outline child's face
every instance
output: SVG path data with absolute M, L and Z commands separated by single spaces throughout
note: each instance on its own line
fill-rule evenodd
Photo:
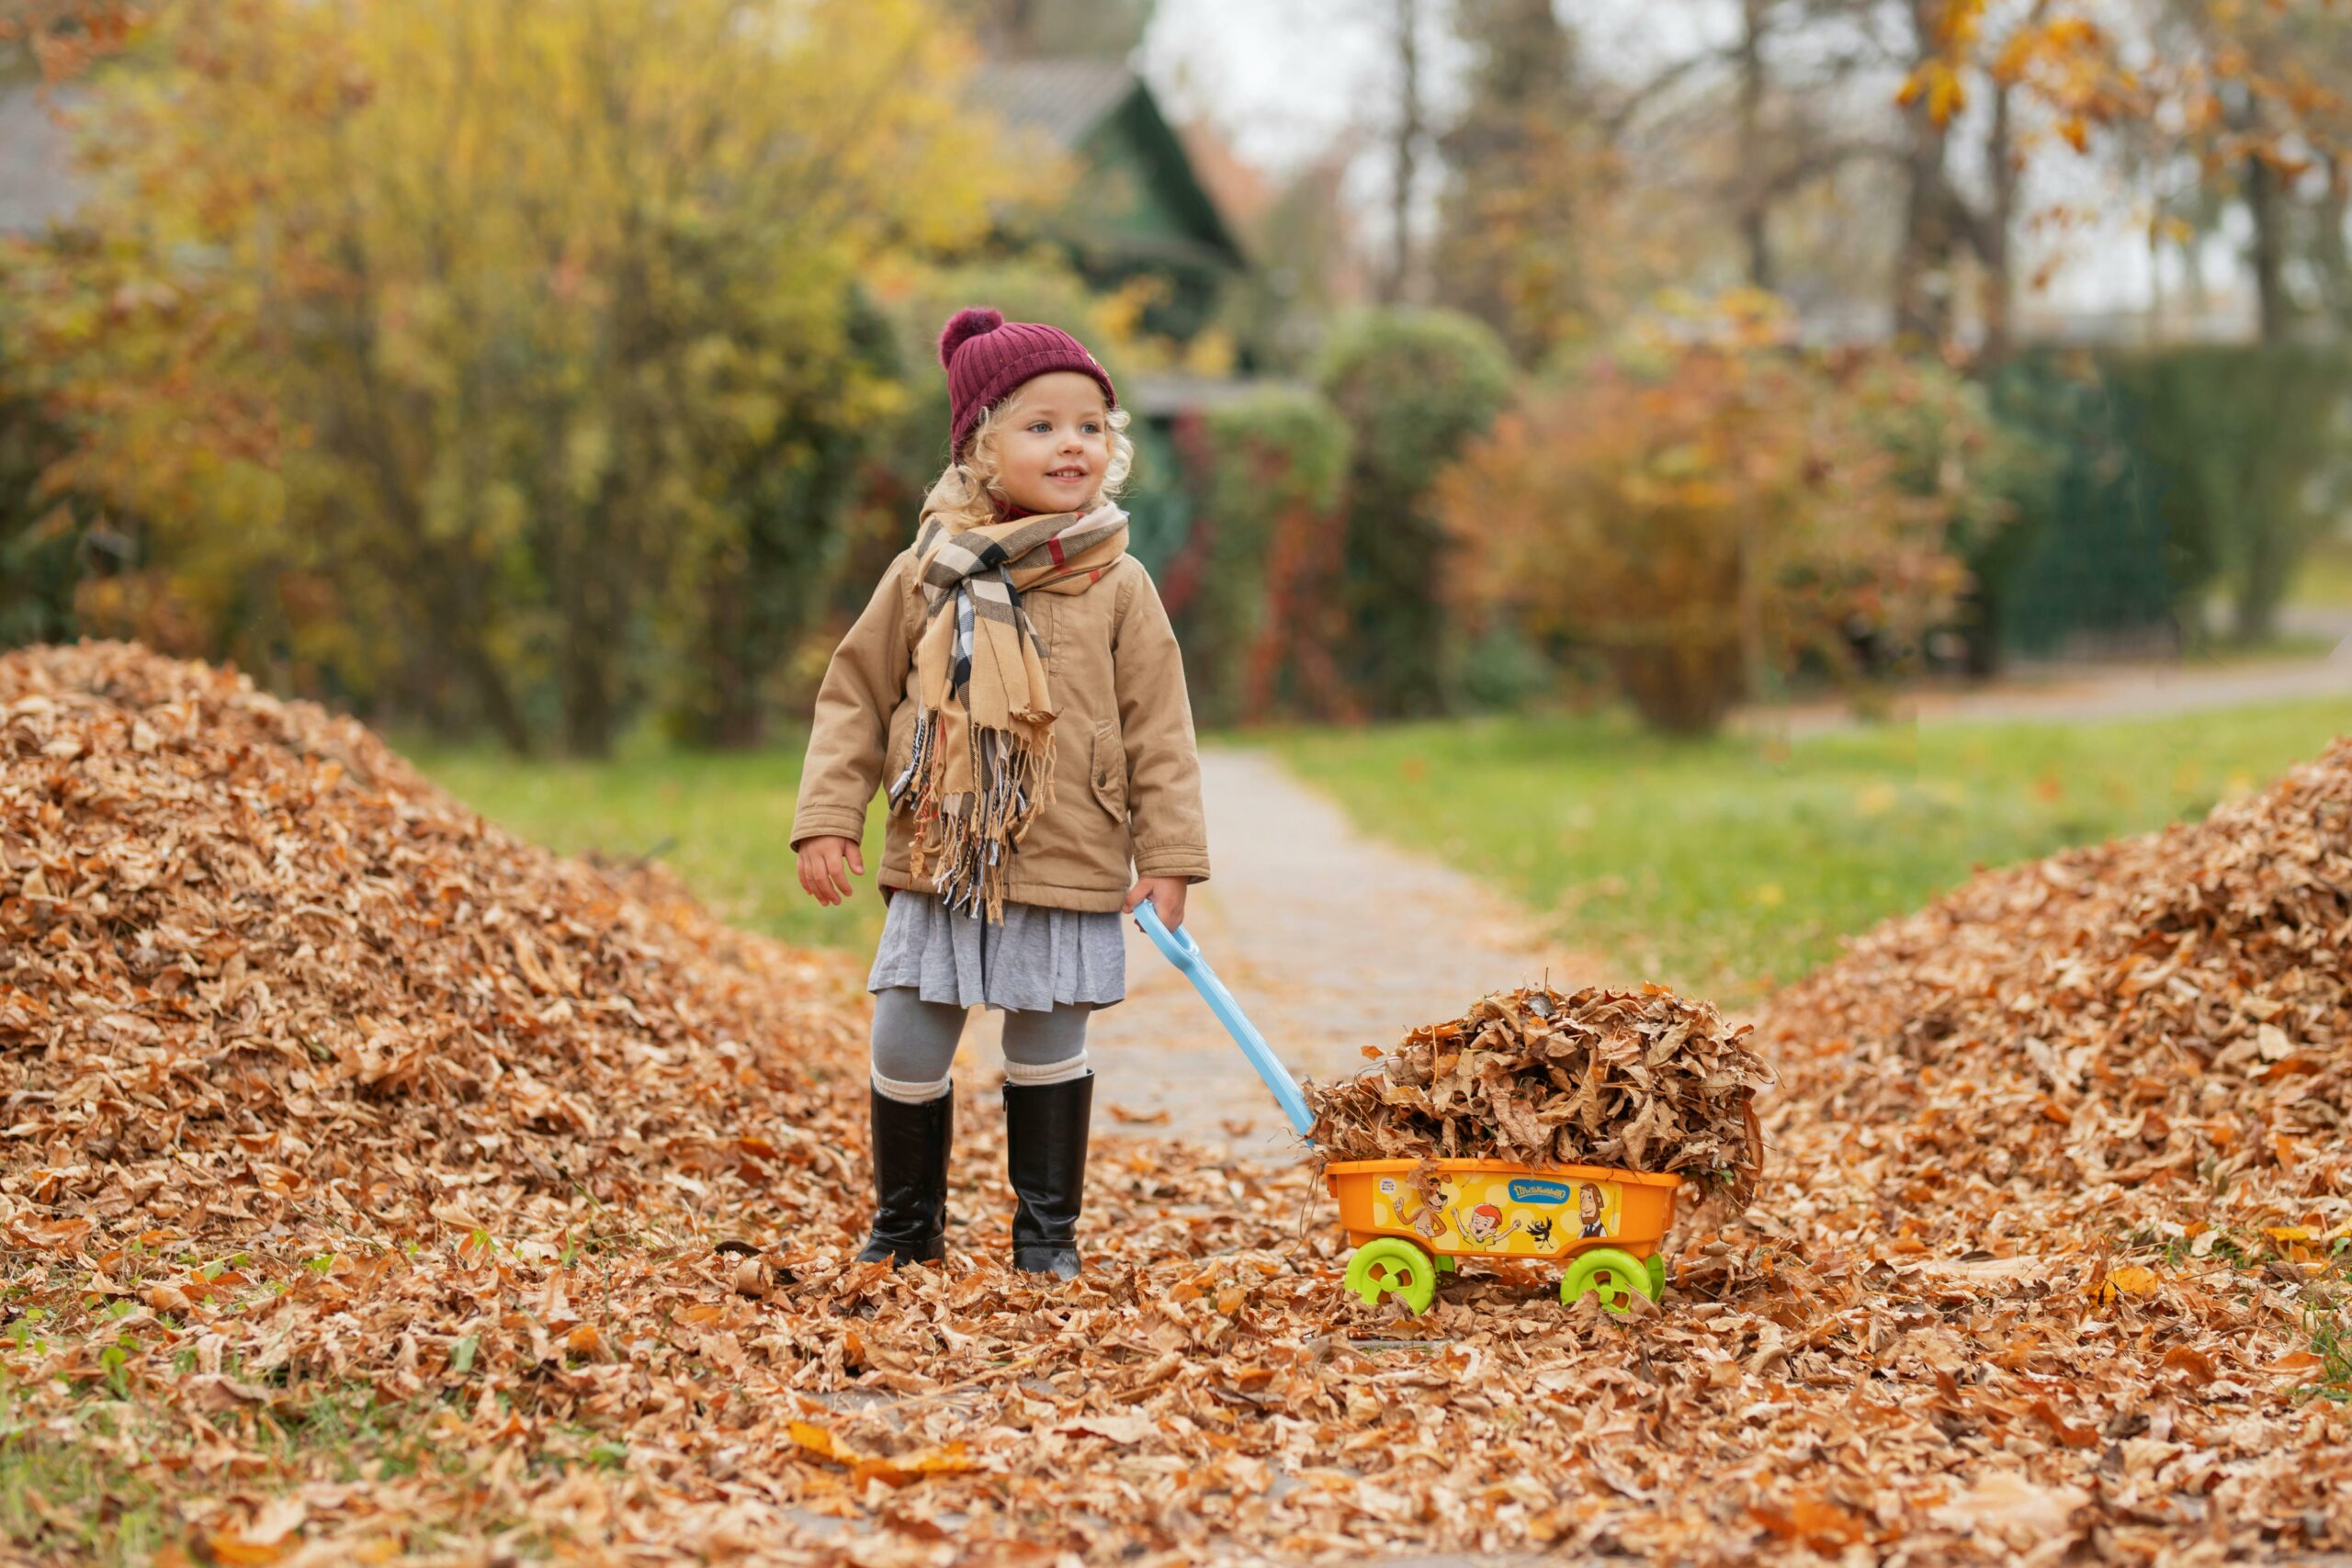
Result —
M 1101 387 L 1089 376 L 1062 370 L 1034 378 L 1017 389 L 996 423 L 999 486 L 1011 502 L 1034 513 L 1078 511 L 1098 494 L 1109 467 L 1111 442 L 1107 406 Z

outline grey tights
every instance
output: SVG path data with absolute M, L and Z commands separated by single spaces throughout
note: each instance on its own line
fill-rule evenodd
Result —
M 949 1091 L 950 1069 L 965 1026 L 967 1009 L 925 1001 L 912 987 L 888 987 L 876 991 L 872 1030 L 872 1077 L 875 1088 L 888 1099 L 923 1104 Z M 1032 1085 L 1059 1083 L 1083 1076 L 1088 1070 L 1084 1044 L 1090 1006 L 1057 1005 L 1048 1012 L 1007 1010 L 1004 1015 L 1002 1047 L 1008 1083 Z

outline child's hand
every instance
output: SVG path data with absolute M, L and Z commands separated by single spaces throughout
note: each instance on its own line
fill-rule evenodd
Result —
M 848 874 L 865 875 L 861 845 L 855 840 L 839 836 L 820 836 L 806 840 L 799 848 L 797 859 L 799 883 L 804 889 L 822 905 L 830 908 L 842 903 L 854 891 Z
M 1163 924 L 1171 931 L 1182 926 L 1189 884 L 1185 878 L 1159 876 L 1139 878 L 1125 897 L 1124 910 L 1131 914 L 1145 898 L 1150 899 Z

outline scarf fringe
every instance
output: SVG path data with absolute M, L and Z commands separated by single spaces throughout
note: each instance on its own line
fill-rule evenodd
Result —
M 935 892 L 950 910 L 1001 922 L 1010 858 L 1042 807 L 1052 800 L 1055 739 L 1049 729 L 1040 741 L 1023 740 L 1012 730 L 972 728 L 968 743 L 970 769 L 978 788 L 943 797 L 934 793 L 937 771 L 929 761 L 936 728 L 927 712 L 920 716 L 910 764 L 892 791 L 894 804 L 907 783 L 916 784 L 911 874 L 921 879 L 928 871 Z

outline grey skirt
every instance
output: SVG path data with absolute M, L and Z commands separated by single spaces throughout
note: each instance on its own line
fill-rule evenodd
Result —
M 949 911 L 936 896 L 901 890 L 890 896 L 884 929 L 868 980 L 868 990 L 911 987 L 925 1002 L 1041 1012 L 1057 1005 L 1111 1006 L 1125 998 L 1125 945 L 1119 913 L 1074 911 L 1007 902 L 1001 925 Z

